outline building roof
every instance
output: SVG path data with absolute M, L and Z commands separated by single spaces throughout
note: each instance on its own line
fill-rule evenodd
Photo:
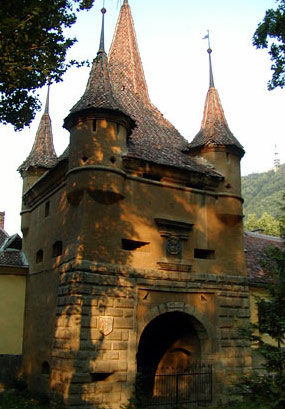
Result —
M 4 229 L 0 228 L 0 267 L 9 267 L 28 268 L 28 264 L 25 256 L 22 250 L 21 251 L 22 245 L 22 241 L 21 237 L 17 234 L 10 236 L 6 233 Z
M 137 42 L 134 25 L 129 4 L 125 0 L 121 8 L 109 55 L 109 62 L 110 70 L 116 96 L 127 112 L 135 121 L 137 126 L 133 131 L 128 140 L 128 156 L 137 158 L 156 163 L 175 167 L 194 172 L 206 174 L 216 177 L 221 178 L 221 174 L 213 170 L 213 168 L 202 164 L 183 152 L 187 145 L 187 142 L 180 134 L 170 122 L 166 120 L 156 107 L 150 102 Z
M 109 54 L 109 62 L 112 72 L 113 81 L 117 92 L 119 93 L 125 89 L 136 95 L 146 104 L 151 104 L 149 96 L 143 68 L 140 55 L 131 11 L 128 1 L 124 1 L 120 11 Z
M 211 54 L 212 51 L 209 47 L 208 51 L 209 55 L 210 79 L 210 83 L 206 98 L 203 117 L 201 127 L 199 132 L 189 144 L 188 147 L 188 151 L 200 149 L 206 146 L 222 146 L 231 147 L 237 149 L 242 157 L 244 153 L 244 150 L 242 146 L 232 133 L 228 125 L 222 106 L 218 92 L 214 85 L 214 82 L 212 69 Z
M 125 110 L 115 97 L 113 86 L 110 76 L 108 61 L 104 45 L 104 16 L 106 12 L 106 8 L 102 8 L 102 26 L 99 50 L 96 57 L 93 62 L 87 85 L 84 94 L 71 110 L 69 115 L 65 120 L 65 126 L 68 119 L 75 114 L 80 112 L 93 110 L 95 109 L 98 111 L 102 110 L 115 111 L 125 114 Z
M 284 249 L 284 243 L 280 237 L 275 237 L 253 232 L 244 232 L 245 252 L 245 256 L 248 279 L 250 284 L 265 284 L 269 282 L 270 276 L 269 272 L 260 264 L 266 259 L 265 252 L 267 247 L 272 246 L 279 247 Z
M 52 133 L 51 120 L 49 114 L 49 89 L 48 89 L 45 109 L 40 122 L 32 149 L 30 153 L 24 162 L 19 166 L 18 170 L 21 174 L 31 168 L 40 168 L 49 169 L 53 167 L 57 162 L 57 158 L 53 143 L 53 137 Z

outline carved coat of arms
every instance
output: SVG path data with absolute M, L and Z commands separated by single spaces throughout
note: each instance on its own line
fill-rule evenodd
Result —
M 98 328 L 104 336 L 108 335 L 109 334 L 113 331 L 113 317 L 101 316 L 99 317 L 98 318 Z

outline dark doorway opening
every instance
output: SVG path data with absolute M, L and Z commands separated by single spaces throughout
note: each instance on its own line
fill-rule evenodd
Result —
M 205 403 L 211 400 L 211 384 L 212 376 L 211 369 L 201 370 L 202 366 L 206 368 L 202 362 L 202 343 L 205 338 L 205 331 L 199 321 L 192 316 L 183 312 L 174 311 L 162 314 L 150 322 L 144 330 L 141 336 L 138 350 L 137 359 L 138 374 L 136 388 L 138 398 L 144 400 L 145 407 L 167 405 L 178 404 L 180 399 L 180 403 L 188 402 L 194 404 Z M 192 386 L 198 382 L 201 389 L 200 395 L 193 395 L 194 388 Z M 207 397 L 205 402 L 205 393 L 207 393 Z

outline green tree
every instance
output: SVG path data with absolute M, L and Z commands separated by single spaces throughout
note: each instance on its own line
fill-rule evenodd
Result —
M 248 231 L 252 231 L 261 227 L 259 225 L 259 220 L 255 213 L 250 213 L 248 216 L 247 221 L 245 223 L 245 229 Z
M 283 88 L 285 84 L 285 0 L 275 0 L 278 4 L 277 9 L 268 9 L 262 22 L 259 23 L 253 37 L 253 45 L 259 48 L 269 48 L 269 53 L 272 63 L 271 70 L 273 71 L 272 78 L 268 83 L 268 89 L 271 90 L 277 87 Z
M 280 221 L 265 211 L 259 219 L 258 219 L 255 213 L 253 214 L 249 214 L 248 217 L 247 221 L 245 222 L 245 226 L 246 230 L 251 231 L 257 229 L 262 229 L 264 230 L 264 234 L 275 236 L 279 236 L 280 234 Z
M 41 104 L 35 91 L 49 82 L 59 82 L 66 71 L 71 65 L 80 65 L 80 63 L 73 61 L 66 62 L 66 53 L 77 39 L 65 37 L 64 29 L 75 23 L 77 18 L 75 14 L 81 10 L 87 10 L 91 8 L 95 0 L 1 0 L 0 5 L 0 121 L 4 124 L 12 124 L 17 131 L 30 124 Z
M 256 301 L 259 313 L 259 324 L 251 324 L 249 328 L 243 329 L 242 332 L 246 339 L 250 341 L 264 359 L 265 374 L 255 373 L 248 377 L 242 377 L 236 386 L 238 393 L 242 395 L 245 401 L 261 405 L 260 407 L 266 407 L 274 409 L 284 409 L 285 405 L 285 298 L 285 250 L 277 247 L 269 247 L 264 256 L 263 266 L 267 269 L 269 275 L 268 294 L 268 299 L 264 299 L 257 297 Z M 269 334 L 274 342 L 272 343 L 265 342 L 262 336 L 264 334 Z

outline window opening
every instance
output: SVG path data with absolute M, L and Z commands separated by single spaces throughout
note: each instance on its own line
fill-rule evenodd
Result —
M 203 259 L 215 259 L 215 252 L 214 250 L 202 249 L 194 249 L 194 258 Z
M 143 178 L 150 179 L 148 180 L 160 181 L 161 179 L 161 177 L 153 174 L 147 173 L 143 173 Z
M 107 372 L 109 373 L 90 373 L 91 382 L 94 382 L 103 381 L 109 377 L 111 374 L 112 376 L 112 372 Z
M 42 364 L 41 371 L 42 374 L 49 375 L 50 373 L 50 366 L 48 362 L 46 361 L 45 360 Z
M 61 255 L 62 255 L 62 250 L 63 246 L 62 245 L 62 241 L 57 241 L 53 244 L 52 255 L 53 257 L 57 257 Z
M 43 261 L 43 250 L 41 249 L 37 251 L 36 256 L 36 263 L 39 263 Z
M 45 204 L 45 216 L 46 218 L 49 214 L 50 210 L 50 203 L 48 200 Z
M 143 247 L 149 244 L 149 242 L 137 241 L 129 239 L 122 239 L 122 249 L 125 250 L 134 251 Z

